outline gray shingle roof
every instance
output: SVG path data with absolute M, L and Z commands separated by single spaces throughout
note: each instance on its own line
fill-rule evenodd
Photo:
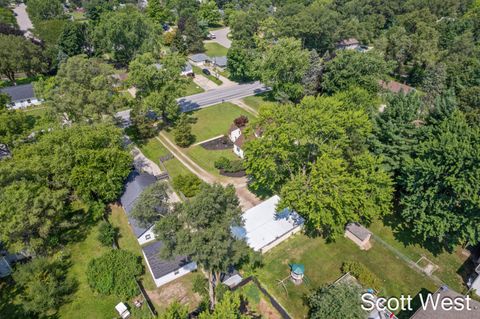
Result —
M 35 95 L 32 84 L 24 84 L 26 85 L 22 85 L 7 87 L 0 89 L 0 92 L 6 94 L 10 96 L 12 102 L 36 98 L 35 97 Z
M 371 234 L 371 232 L 367 229 L 358 223 L 350 223 L 346 226 L 346 230 L 350 232 L 362 241 L 368 238 Z
M 146 187 L 156 182 L 156 178 L 152 175 L 139 172 L 135 170 L 130 173 L 127 179 L 125 186 L 125 191 L 121 197 L 120 201 L 123 207 L 126 212 L 128 219 L 133 231 L 137 238 L 147 231 L 151 227 L 146 228 L 140 227 L 137 220 L 130 216 L 132 210 L 134 206 L 136 200 L 140 195 Z
M 142 248 L 145 255 L 147 261 L 152 271 L 154 278 L 157 279 L 162 277 L 172 272 L 177 270 L 191 262 L 189 258 L 185 256 L 180 256 L 175 258 L 171 260 L 165 260 L 160 257 L 160 253 L 163 246 L 163 242 L 158 241 Z
M 203 62 L 210 59 L 209 58 L 206 54 L 205 54 L 202 53 L 198 54 L 194 54 L 190 56 L 189 57 L 190 60 L 197 63 L 199 62 Z
M 215 57 L 213 58 L 214 64 L 220 67 L 226 67 L 227 65 L 227 57 L 225 56 L 221 56 L 219 57 Z

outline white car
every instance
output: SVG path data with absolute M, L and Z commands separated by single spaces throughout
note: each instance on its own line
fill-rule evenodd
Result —
M 209 31 L 208 37 L 207 35 L 208 39 L 216 39 L 216 35 L 214 33 L 210 32 Z

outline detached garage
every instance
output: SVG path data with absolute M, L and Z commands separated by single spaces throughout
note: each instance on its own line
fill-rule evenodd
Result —
M 280 200 L 279 196 L 276 195 L 248 210 L 243 215 L 244 223 L 244 227 L 233 227 L 231 232 L 238 238 L 244 239 L 250 247 L 256 251 L 264 253 L 277 245 L 292 235 L 301 230 L 304 219 L 295 212 L 289 209 L 285 209 L 276 213 L 276 208 Z

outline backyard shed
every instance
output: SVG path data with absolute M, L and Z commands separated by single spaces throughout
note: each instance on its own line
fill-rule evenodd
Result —
M 350 239 L 354 242 L 363 250 L 367 250 L 371 248 L 370 238 L 371 238 L 372 233 L 367 229 L 363 226 L 358 223 L 350 223 L 346 225 L 345 233 L 345 237 L 349 238 Z
M 198 54 L 194 54 L 189 56 L 189 60 L 194 63 L 197 64 L 203 64 L 209 61 L 211 59 L 205 54 L 202 53 Z
M 167 260 L 160 257 L 160 255 L 163 245 L 159 240 L 149 245 L 143 247 L 142 250 L 144 256 L 149 270 L 154 280 L 157 287 L 159 287 L 180 277 L 192 271 L 197 269 L 197 265 L 186 256 L 178 256 L 171 260 Z
M 35 96 L 34 90 L 32 84 L 25 84 L 23 85 L 19 85 L 7 87 L 0 89 L 0 92 L 9 96 L 11 100 L 10 107 L 14 109 L 19 109 L 28 107 L 34 105 L 38 105 L 43 102 Z
M 250 247 L 256 251 L 264 253 L 277 245 L 292 235 L 301 230 L 304 219 L 295 212 L 289 209 L 284 209 L 279 212 L 275 211 L 280 200 L 280 196 L 276 195 L 261 203 L 249 209 L 242 215 L 244 220 L 244 226 L 240 226 L 232 227 L 232 233 L 238 238 L 244 239 Z

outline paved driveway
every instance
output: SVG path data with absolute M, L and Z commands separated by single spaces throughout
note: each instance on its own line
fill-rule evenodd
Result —
M 223 46 L 227 48 L 230 48 L 231 46 L 231 42 L 232 42 L 227 36 L 230 31 L 230 28 L 228 27 L 220 29 L 212 31 L 211 32 L 216 35 L 216 39 L 209 40 L 212 42 L 216 42 Z
M 26 11 L 26 6 L 24 3 L 20 3 L 22 4 L 17 5 L 13 10 L 16 15 L 17 24 L 18 24 L 20 30 L 23 31 L 27 32 L 27 34 L 30 29 L 33 29 L 33 25 Z

